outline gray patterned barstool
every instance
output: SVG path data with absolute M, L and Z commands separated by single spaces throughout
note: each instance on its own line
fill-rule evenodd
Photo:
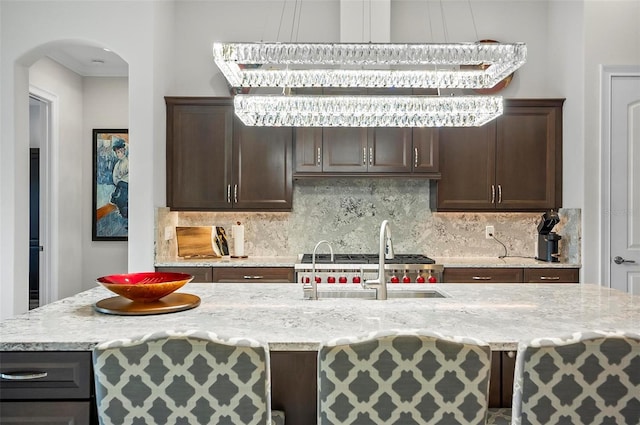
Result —
M 490 346 L 473 338 L 447 337 L 436 333 L 420 331 L 383 331 L 359 337 L 337 339 L 321 345 L 318 356 L 318 424 L 323 425 L 348 424 L 453 424 L 483 425 L 486 419 L 491 358 Z
M 99 344 L 93 351 L 93 361 L 98 415 L 101 425 L 140 424 L 230 424 L 271 424 L 269 352 L 266 346 L 254 340 L 243 338 L 223 338 L 213 333 L 196 331 L 167 331 L 154 333 L 131 339 L 120 339 Z
M 540 338 L 519 344 L 515 367 L 512 424 L 595 424 L 640 425 L 640 334 L 601 332 L 574 333 L 564 338 Z

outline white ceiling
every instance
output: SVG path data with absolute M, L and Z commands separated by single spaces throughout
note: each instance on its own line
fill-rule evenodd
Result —
M 128 64 L 121 57 L 114 53 L 98 47 L 82 45 L 69 45 L 57 47 L 47 53 L 47 56 L 76 73 L 82 76 L 91 77 L 128 77 Z

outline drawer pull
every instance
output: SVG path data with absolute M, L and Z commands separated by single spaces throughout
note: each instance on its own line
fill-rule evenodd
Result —
M 30 380 L 43 378 L 47 377 L 48 373 L 46 372 L 22 371 L 18 372 L 0 373 L 0 378 L 7 380 L 12 380 L 16 381 L 21 380 Z
M 540 280 L 554 280 L 552 281 L 560 280 L 560 277 L 558 276 L 542 276 L 541 275 Z
M 487 281 L 485 280 L 490 280 L 493 278 L 490 276 L 474 276 L 473 275 L 472 280 L 480 280 Z
M 262 279 L 264 278 L 264 276 L 258 275 L 244 275 L 243 278 L 247 280 L 251 280 Z

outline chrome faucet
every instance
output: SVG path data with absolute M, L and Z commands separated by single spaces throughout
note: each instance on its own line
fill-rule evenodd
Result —
M 388 221 L 384 220 L 381 224 L 379 242 L 379 262 L 378 275 L 377 279 L 369 280 L 365 281 L 363 285 L 366 288 L 371 288 L 376 289 L 376 300 L 387 300 L 387 287 L 385 271 L 385 259 L 394 259 L 394 254 L 392 240 Z
M 329 247 L 330 255 L 330 260 L 332 264 L 334 261 L 334 255 L 331 244 L 326 240 L 320 240 L 315 246 L 312 255 L 312 272 L 310 281 L 311 285 L 312 291 L 311 295 L 309 299 L 316 300 L 318 299 L 318 295 L 317 284 L 315 277 L 316 263 L 316 252 L 321 244 L 325 244 Z

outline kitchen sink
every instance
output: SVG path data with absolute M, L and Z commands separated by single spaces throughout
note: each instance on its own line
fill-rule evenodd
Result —
M 370 289 L 354 289 L 350 290 L 318 290 L 318 299 L 355 299 L 376 300 L 376 290 Z M 412 298 L 416 299 L 429 298 L 446 298 L 450 296 L 436 289 L 417 289 L 413 290 L 387 290 L 387 299 Z M 311 289 L 304 288 L 304 298 L 307 299 L 311 298 Z

